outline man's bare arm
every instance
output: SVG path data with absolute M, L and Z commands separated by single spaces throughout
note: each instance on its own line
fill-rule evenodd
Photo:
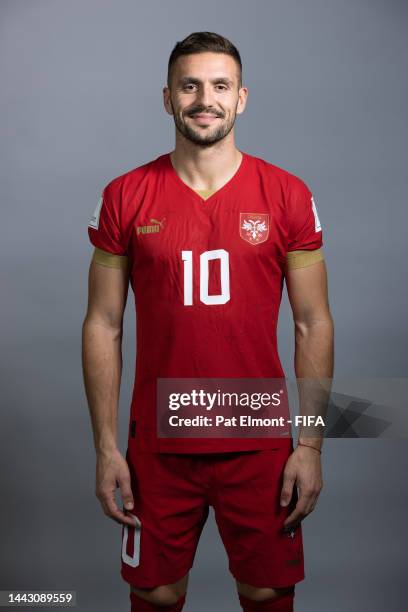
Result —
M 313 409 L 309 411 L 307 404 L 315 396 L 318 400 L 319 388 L 328 390 L 327 383 L 333 378 L 334 356 L 334 326 L 329 307 L 327 273 L 326 266 L 324 260 L 307 267 L 288 269 L 285 276 L 289 300 L 292 308 L 295 330 L 295 349 L 294 364 L 296 377 L 299 381 L 300 407 L 300 413 L 306 415 L 313 414 Z M 320 449 L 322 444 L 322 436 L 311 437 L 310 432 L 303 438 L 300 432 L 299 441 L 312 445 Z
M 118 483 L 121 490 L 123 503 L 130 509 L 134 505 L 130 484 L 130 476 L 127 463 L 117 448 L 117 431 L 118 409 L 122 368 L 122 351 L 123 317 L 126 304 L 129 282 L 129 276 L 127 267 L 118 268 L 102 265 L 92 260 L 89 271 L 88 306 L 82 330 L 82 357 L 84 381 L 92 425 L 95 449 L 97 455 L 96 478 L 96 493 L 106 515 L 120 523 L 133 524 L 132 520 L 118 509 L 115 499 L 115 491 Z
M 312 380 L 312 390 L 318 387 L 313 381 L 323 381 L 327 388 L 327 380 L 333 377 L 334 354 L 333 347 L 334 327 L 328 302 L 327 273 L 324 260 L 302 268 L 287 269 L 285 274 L 289 300 L 292 308 L 295 327 L 295 376 L 302 381 Z M 292 497 L 295 482 L 299 488 L 299 497 L 296 507 L 284 523 L 285 528 L 293 528 L 314 509 L 323 484 L 322 477 L 320 454 L 314 449 L 298 445 L 286 463 L 284 474 L 284 479 L 281 495 L 281 505 L 287 505 Z M 305 407 L 310 400 L 308 384 L 299 386 L 300 414 L 309 413 L 308 409 L 302 411 L 302 402 Z M 316 438 L 308 436 L 304 438 L 300 434 L 299 441 L 321 450 L 322 438 L 318 436 Z

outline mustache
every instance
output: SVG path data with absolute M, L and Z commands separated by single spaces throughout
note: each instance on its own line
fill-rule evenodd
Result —
M 200 114 L 203 113 L 212 115 L 219 118 L 223 118 L 225 113 L 221 113 L 210 109 L 206 109 L 205 107 L 198 107 L 198 106 L 188 111 L 187 116 L 191 117 L 192 116 L 196 114 Z

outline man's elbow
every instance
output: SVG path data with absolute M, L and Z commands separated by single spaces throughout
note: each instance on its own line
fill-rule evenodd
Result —
M 119 317 L 106 313 L 102 316 L 97 313 L 87 313 L 84 319 L 82 327 L 83 334 L 107 333 L 114 340 L 121 340 L 123 333 L 123 317 Z
M 329 310 L 324 310 L 326 311 L 318 312 L 314 311 L 309 313 L 305 313 L 300 317 L 294 318 L 295 330 L 296 336 L 305 337 L 313 333 L 318 333 L 329 337 L 334 335 L 334 322 Z

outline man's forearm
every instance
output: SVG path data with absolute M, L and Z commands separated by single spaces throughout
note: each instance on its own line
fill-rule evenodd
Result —
M 117 447 L 117 431 L 118 409 L 122 368 L 122 354 L 121 350 L 122 338 L 122 329 L 115 329 L 93 321 L 85 319 L 82 331 L 82 357 L 84 380 L 93 431 L 95 448 L 97 452 L 109 451 Z
M 295 372 L 298 383 L 299 397 L 299 411 L 301 416 L 319 416 L 326 417 L 327 403 L 329 398 L 334 364 L 334 328 L 332 318 L 329 316 L 309 324 L 296 324 L 295 331 Z M 322 445 L 323 428 L 312 426 L 302 426 L 299 430 L 299 441 L 312 445 L 320 449 Z

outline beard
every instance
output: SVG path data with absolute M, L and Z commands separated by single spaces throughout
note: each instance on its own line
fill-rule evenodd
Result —
M 203 147 L 207 147 L 211 146 L 225 138 L 233 128 L 236 118 L 236 108 L 229 120 L 224 120 L 215 128 L 208 126 L 205 128 L 197 128 L 193 127 L 184 120 L 184 116 L 175 113 L 172 105 L 173 113 L 173 117 L 176 128 L 185 138 L 194 144 Z M 196 107 L 185 113 L 188 117 L 200 113 L 211 113 L 222 119 L 226 115 L 219 112 L 203 107 Z

